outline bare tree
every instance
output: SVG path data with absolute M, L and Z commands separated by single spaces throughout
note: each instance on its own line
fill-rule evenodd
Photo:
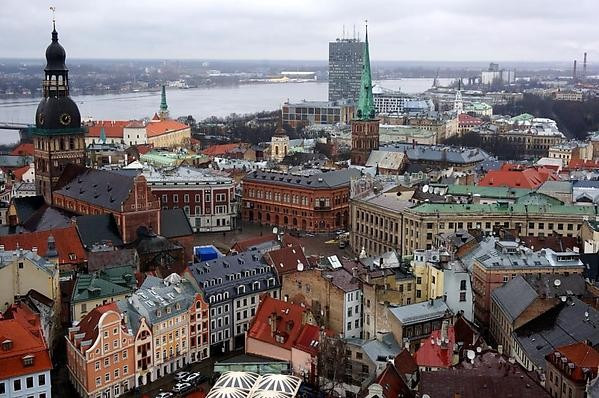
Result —
M 341 397 L 345 396 L 344 385 L 350 364 L 349 363 L 350 359 L 345 341 L 339 337 L 321 336 L 320 343 L 320 349 L 317 363 L 318 385 L 319 391 L 326 397 Z

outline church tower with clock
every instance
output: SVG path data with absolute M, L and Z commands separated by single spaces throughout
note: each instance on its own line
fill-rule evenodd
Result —
M 37 108 L 36 117 L 36 127 L 32 129 L 32 135 L 34 147 L 36 194 L 44 196 L 47 203 L 52 203 L 52 193 L 64 168 L 70 163 L 85 166 L 85 129 L 81 124 L 81 117 L 77 105 L 69 96 L 69 87 L 68 70 L 65 64 L 66 54 L 64 49 L 58 42 L 58 34 L 54 25 L 52 33 L 52 41 L 46 50 L 46 59 L 47 63 L 44 70 L 43 91 L 43 97 Z

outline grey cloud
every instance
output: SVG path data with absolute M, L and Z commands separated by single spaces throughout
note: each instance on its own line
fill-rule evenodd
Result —
M 70 57 L 83 58 L 187 58 L 210 59 L 327 59 L 327 42 L 340 35 L 344 24 L 349 33 L 355 23 L 363 32 L 362 21 L 369 18 L 372 60 L 515 60 L 526 61 L 569 60 L 588 50 L 591 60 L 599 56 L 599 26 L 596 22 L 599 6 L 597 0 L 505 0 L 501 1 L 471 0 L 221 0 L 108 0 L 100 1 L 58 0 L 52 3 L 38 0 L 2 0 L 0 18 L 3 34 L 0 38 L 0 57 L 41 57 L 49 39 L 51 17 L 48 7 L 52 4 L 56 5 L 59 33 Z

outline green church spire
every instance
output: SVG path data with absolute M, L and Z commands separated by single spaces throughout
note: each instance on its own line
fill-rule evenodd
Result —
M 162 85 L 161 92 L 161 98 L 160 109 L 162 112 L 166 112 L 168 109 L 168 107 L 166 99 L 166 92 L 165 85 Z
M 102 127 L 100 131 L 100 142 L 104 144 L 105 142 L 106 144 L 106 138 L 107 140 L 106 133 L 104 127 Z
M 375 109 L 372 88 L 372 82 L 370 65 L 368 36 L 367 25 L 366 26 L 365 44 L 364 46 L 363 61 L 360 92 L 357 106 L 356 115 L 359 120 L 367 120 L 374 119 L 375 115 Z
M 165 85 L 161 85 L 161 99 L 159 115 L 160 119 L 168 119 L 169 114 L 168 109 L 168 107 L 166 99 L 166 90 Z

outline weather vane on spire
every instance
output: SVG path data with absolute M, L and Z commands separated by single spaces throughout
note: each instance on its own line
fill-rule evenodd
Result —
M 54 6 L 50 6 L 49 8 L 52 12 L 52 19 L 54 30 L 55 28 L 55 15 L 56 7 Z

